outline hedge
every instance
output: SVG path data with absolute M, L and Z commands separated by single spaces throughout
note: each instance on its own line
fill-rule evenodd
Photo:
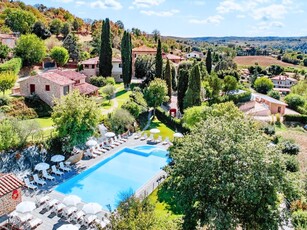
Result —
M 176 119 L 172 117 L 160 107 L 159 106 L 156 110 L 156 115 L 159 120 L 166 125 L 172 129 L 182 133 L 186 133 L 190 131 L 186 128 L 182 126 L 180 119 Z
M 223 102 L 232 101 L 236 104 L 250 101 L 251 97 L 251 93 L 250 91 L 246 91 L 246 92 L 238 94 L 227 94 L 222 96 L 220 100 L 220 102 Z
M 299 122 L 305 124 L 307 124 L 307 115 L 300 115 L 290 114 L 288 115 L 284 115 L 284 121 L 289 122 Z
M 18 74 L 22 66 L 22 62 L 21 58 L 14 58 L 0 65 L 0 73 L 3 72 L 12 72 L 16 75 Z

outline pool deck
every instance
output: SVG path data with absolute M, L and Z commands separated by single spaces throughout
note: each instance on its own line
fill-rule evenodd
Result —
M 55 187 L 60 184 L 92 166 L 97 164 L 103 160 L 113 155 L 119 151 L 124 148 L 134 147 L 147 144 L 146 141 L 135 140 L 133 137 L 129 137 L 129 139 L 124 143 L 114 148 L 98 157 L 94 159 L 84 159 L 77 163 L 73 168 L 72 172 L 66 172 L 62 177 L 56 176 L 56 181 L 47 181 L 47 185 L 39 186 L 39 189 L 36 191 L 31 191 L 27 189 L 23 190 L 22 201 L 31 201 L 35 202 L 44 196 L 48 195 L 52 199 L 56 199 L 61 202 L 64 198 L 66 196 L 54 190 Z M 41 219 L 44 222 L 35 229 L 42 230 L 57 229 L 61 226 L 65 224 L 70 224 L 67 220 L 56 215 L 52 214 L 50 210 L 48 211 L 41 206 L 37 208 L 31 213 L 34 216 L 32 217 Z M 166 177 L 166 173 L 162 170 L 144 185 L 136 191 L 136 196 L 141 196 L 150 194 L 164 179 Z M 0 219 L 0 224 L 2 225 L 8 221 L 8 217 L 3 215 Z M 155 145 L 157 148 L 167 149 L 170 145 L 163 145 L 160 143 Z M 102 218 L 109 213 L 105 210 L 97 215 L 100 218 Z M 80 211 L 85 203 L 80 203 L 77 207 Z M 81 228 L 80 224 L 74 224 L 81 229 L 88 229 L 83 226 Z M 103 195 L 103 191 L 101 191 L 101 195 Z

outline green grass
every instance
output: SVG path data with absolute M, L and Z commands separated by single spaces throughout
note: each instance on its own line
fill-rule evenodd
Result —
M 169 128 L 164 124 L 161 122 L 156 118 L 155 120 L 151 121 L 151 123 L 147 131 L 144 131 L 148 134 L 146 135 L 150 135 L 150 129 L 156 128 L 160 130 L 160 132 L 159 134 L 155 134 L 154 137 L 157 138 L 158 136 L 162 136 L 163 140 L 165 137 L 169 137 L 170 140 L 173 140 L 173 134 L 175 133 L 174 130 L 173 130 Z
M 129 96 L 130 96 L 132 92 L 130 91 L 126 91 L 125 89 L 121 89 L 123 90 L 117 91 L 115 96 L 117 101 L 118 101 L 118 106 L 119 108 L 125 103 L 129 100 Z
M 113 105 L 113 101 L 112 100 L 110 101 L 107 99 L 103 100 L 101 103 L 101 107 L 102 109 L 106 109 L 106 110 L 111 108 Z
M 54 123 L 50 117 L 46 118 L 39 118 L 33 119 L 38 122 L 41 128 L 46 128 L 51 127 L 55 124 Z

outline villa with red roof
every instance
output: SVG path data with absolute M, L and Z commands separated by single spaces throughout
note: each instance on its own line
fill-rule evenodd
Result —
M 95 57 L 81 62 L 82 67 L 81 73 L 82 73 L 87 76 L 86 81 L 87 82 L 89 82 L 89 78 L 92 76 L 98 76 L 99 74 L 99 57 Z M 118 82 L 122 82 L 122 62 L 120 58 L 112 58 L 112 67 L 113 65 L 112 72 L 112 77 L 114 77 L 115 81 Z
M 79 90 L 80 94 L 86 95 L 93 96 L 91 95 L 97 96 L 99 88 L 95 86 L 85 82 L 86 76 L 78 72 L 71 70 L 63 70 L 55 69 L 43 73 L 36 76 L 31 76 L 19 81 L 20 89 L 20 94 L 23 96 L 29 96 L 35 94 L 42 100 L 49 105 L 52 106 L 55 98 L 59 98 L 66 95 L 74 90 Z
M 279 76 L 272 77 L 271 80 L 273 82 L 274 86 L 274 90 L 284 93 L 288 93 L 290 92 L 290 88 L 297 83 L 297 80 L 293 78 L 289 77 L 285 75 L 277 75 Z
M 183 57 L 178 56 L 173 54 L 167 54 L 163 53 L 162 55 L 163 59 L 167 59 L 171 61 L 176 64 L 178 64 L 182 61 L 186 59 Z

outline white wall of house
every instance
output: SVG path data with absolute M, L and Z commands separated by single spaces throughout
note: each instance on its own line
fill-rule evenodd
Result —
M 295 86 L 295 82 L 288 79 L 284 80 L 280 80 L 272 79 L 272 83 L 273 82 L 275 88 L 289 88 L 293 86 L 294 84 Z
M 195 52 L 192 52 L 187 54 L 187 58 L 201 58 L 200 54 Z

